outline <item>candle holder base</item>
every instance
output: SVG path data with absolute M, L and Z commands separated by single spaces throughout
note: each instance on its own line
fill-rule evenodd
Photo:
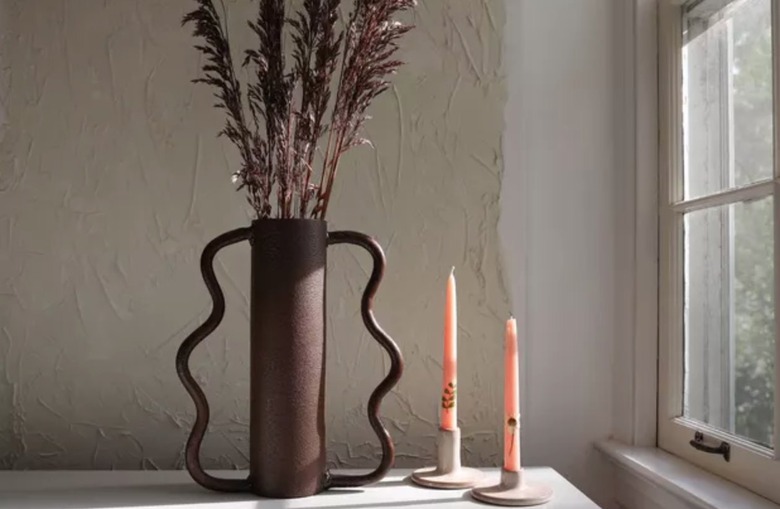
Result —
M 412 481 L 416 484 L 423 487 L 438 489 L 466 489 L 474 486 L 483 478 L 483 474 L 478 470 L 466 467 L 462 467 L 451 472 L 442 472 L 436 467 L 430 467 L 415 470 L 411 477 Z
M 548 486 L 541 484 L 535 484 L 527 483 L 524 479 L 524 473 L 522 469 L 518 472 L 502 470 L 500 483 L 497 485 L 475 488 L 471 490 L 471 496 L 479 501 L 492 505 L 507 506 L 532 506 L 544 504 L 552 498 L 553 490 Z
M 416 470 L 411 474 L 411 479 L 414 483 L 423 487 L 438 489 L 463 489 L 473 487 L 483 478 L 483 474 L 478 470 L 461 466 L 460 457 L 461 444 L 459 427 L 453 430 L 438 429 L 437 448 L 438 463 L 436 467 L 429 467 Z

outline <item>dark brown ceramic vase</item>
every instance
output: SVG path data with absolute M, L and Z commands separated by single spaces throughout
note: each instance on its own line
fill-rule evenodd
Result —
M 178 351 L 176 362 L 179 377 L 195 403 L 197 417 L 186 447 L 186 465 L 193 479 L 206 488 L 221 491 L 247 491 L 264 497 L 287 498 L 310 496 L 328 488 L 359 486 L 381 480 L 394 461 L 394 448 L 389 434 L 379 419 L 379 408 L 382 399 L 400 378 L 403 366 L 401 354 L 395 343 L 379 326 L 373 316 L 372 301 L 383 275 L 385 264 L 383 251 L 375 240 L 358 232 L 328 232 L 325 221 L 301 219 L 265 219 L 253 221 L 252 226 L 231 231 L 217 237 L 205 247 L 201 260 L 201 271 L 214 304 L 209 318 L 185 340 Z M 381 444 L 383 457 L 375 471 L 362 475 L 337 475 L 326 470 L 325 401 L 325 293 L 327 246 L 346 243 L 361 246 L 372 255 L 374 266 L 361 302 L 362 318 L 369 331 L 390 356 L 391 369 L 369 398 L 368 419 Z M 224 296 L 214 274 L 213 259 L 220 249 L 245 240 L 251 242 L 250 407 L 250 471 L 247 479 L 226 479 L 214 477 L 203 470 L 199 459 L 200 447 L 209 421 L 209 406 L 204 394 L 192 376 L 188 363 L 192 351 L 221 322 L 225 308 Z

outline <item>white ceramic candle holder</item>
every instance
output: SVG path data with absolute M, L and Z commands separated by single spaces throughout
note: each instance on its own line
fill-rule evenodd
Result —
M 452 430 L 439 429 L 437 439 L 437 456 L 438 462 L 437 466 L 420 469 L 413 472 L 411 478 L 414 483 L 424 487 L 439 489 L 462 489 L 469 488 L 475 485 L 482 479 L 483 474 L 478 470 L 461 466 L 461 436 L 459 427 Z
M 500 483 L 496 485 L 476 488 L 471 490 L 472 497 L 487 504 L 505 506 L 532 506 L 544 504 L 552 498 L 553 490 L 548 485 L 527 483 L 524 478 L 524 471 L 514 472 L 502 469 Z

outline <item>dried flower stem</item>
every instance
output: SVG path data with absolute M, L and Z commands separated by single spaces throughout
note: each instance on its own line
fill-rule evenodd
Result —
M 212 0 L 195 0 L 199 7 L 184 17 L 183 24 L 195 24 L 194 35 L 203 39 L 204 44 L 195 47 L 207 57 L 203 69 L 205 77 L 194 80 L 214 86 L 218 106 L 227 112 L 226 126 L 220 132 L 239 148 L 243 166 L 233 175 L 248 192 L 248 200 L 259 218 L 275 216 L 281 218 L 302 217 L 325 218 L 342 155 L 355 146 L 371 143 L 358 136 L 367 118 L 366 112 L 373 100 L 388 88 L 387 76 L 395 73 L 401 62 L 391 58 L 398 49 L 397 41 L 411 28 L 393 20 L 395 16 L 413 6 L 415 0 L 357 0 L 343 33 L 336 30 L 341 0 L 304 0 L 302 8 L 289 18 L 285 17 L 285 0 L 259 0 L 257 19 L 248 24 L 258 39 L 258 48 L 247 50 L 244 65 L 251 65 L 255 72 L 244 96 L 236 76 L 227 32 Z M 286 25 L 291 28 L 294 64 L 287 70 L 283 44 Z M 326 132 L 327 136 L 319 177 L 319 185 L 312 185 L 319 144 Z M 334 72 L 341 63 L 335 98 L 331 103 Z M 246 121 L 245 106 L 250 115 L 251 125 Z M 324 122 L 330 107 L 330 123 Z

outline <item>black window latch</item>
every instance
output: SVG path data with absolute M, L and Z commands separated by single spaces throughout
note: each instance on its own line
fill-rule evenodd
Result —
M 726 462 L 730 462 L 730 444 L 722 440 L 719 446 L 706 445 L 704 442 L 704 434 L 700 431 L 695 431 L 694 439 L 689 442 L 691 446 L 698 450 L 706 453 L 722 455 Z

